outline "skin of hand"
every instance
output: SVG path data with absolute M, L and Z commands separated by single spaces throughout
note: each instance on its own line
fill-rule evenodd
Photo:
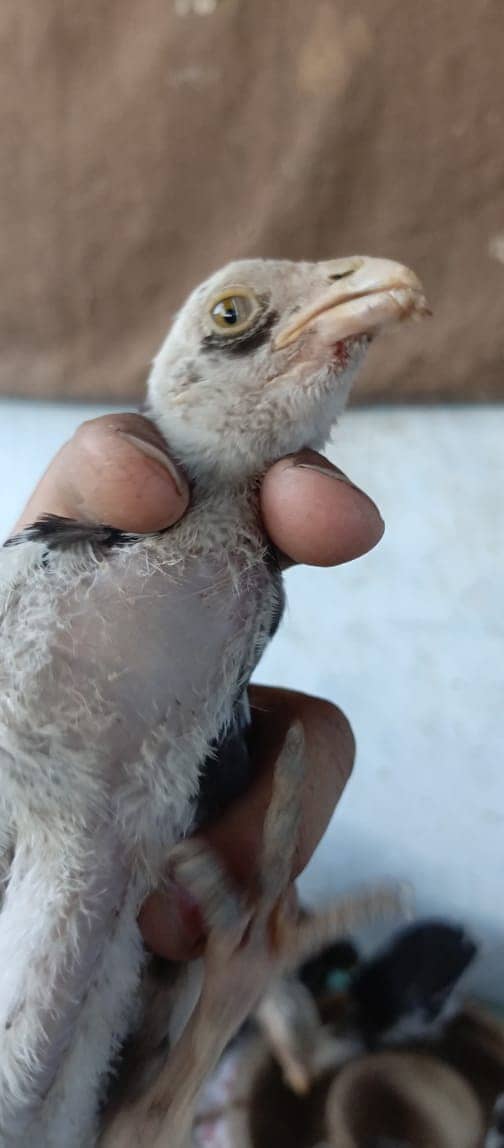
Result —
M 157 428 L 142 415 L 126 413 L 101 417 L 83 424 L 57 454 L 34 491 L 14 529 L 13 534 L 47 512 L 84 521 L 105 523 L 129 531 L 141 533 L 165 529 L 177 522 L 189 507 L 190 491 L 186 479 L 166 453 L 166 446 Z M 308 769 L 304 790 L 302 827 L 297 849 L 295 876 L 304 868 L 323 834 L 352 770 L 355 746 L 348 720 L 334 704 L 286 690 L 254 686 L 249 689 L 252 713 L 252 755 L 255 766 L 253 786 L 203 833 L 237 883 L 246 884 L 253 874 L 262 836 L 262 823 L 270 799 L 272 771 L 287 729 L 296 718 L 303 723 Z M 300 563 L 333 567 L 362 555 L 375 546 L 383 534 L 384 525 L 375 504 L 322 456 L 308 450 L 276 462 L 263 477 L 260 499 L 263 523 L 271 540 L 284 557 L 284 567 Z M 145 944 L 159 955 L 177 961 L 200 954 L 204 939 L 199 909 L 181 890 L 173 886 L 151 895 L 142 908 L 139 920 Z

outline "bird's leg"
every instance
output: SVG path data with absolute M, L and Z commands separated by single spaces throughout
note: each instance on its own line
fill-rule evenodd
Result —
M 123 1045 L 117 1070 L 109 1084 L 106 1102 L 101 1117 L 103 1130 L 109 1124 L 125 1103 L 131 1103 L 136 1097 L 141 1095 L 162 1069 L 173 1041 L 173 1026 L 178 1033 L 193 1009 L 200 987 L 199 969 L 196 962 L 176 963 L 152 956 L 146 960 L 141 979 L 135 994 L 138 1005 L 139 1024 L 133 1026 Z
M 254 1015 L 273 1054 L 281 1068 L 285 1082 L 297 1095 L 308 1092 L 313 1076 L 316 1055 L 326 1036 L 314 998 L 308 988 L 296 977 L 284 976 L 277 979 L 259 1003 Z
M 300 819 L 302 781 L 304 774 L 304 740 L 301 725 L 295 724 L 288 732 L 275 769 L 272 799 L 265 820 L 262 856 L 253 894 L 244 902 L 233 892 L 219 864 L 209 850 L 191 841 L 177 847 L 173 855 L 176 879 L 188 888 L 205 912 L 209 933 L 206 952 L 204 980 L 200 999 L 181 1037 L 156 1082 L 134 1105 L 122 1110 L 105 1133 L 101 1143 L 109 1148 L 125 1148 L 147 1142 L 153 1147 L 186 1148 L 192 1124 L 196 1097 L 205 1078 L 215 1067 L 224 1049 L 266 988 L 278 961 L 282 935 L 284 898 L 290 882 Z
M 8 1145 L 17 1141 L 34 1117 L 38 1114 L 65 1058 L 77 1025 L 80 1011 L 123 896 L 128 878 L 105 828 L 93 835 L 68 825 L 65 832 L 51 834 L 32 822 L 29 831 L 19 832 L 4 904 L 0 916 L 0 1143 Z

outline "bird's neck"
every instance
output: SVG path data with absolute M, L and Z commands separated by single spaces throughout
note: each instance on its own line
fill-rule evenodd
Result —
M 223 504 L 248 505 L 256 496 L 259 489 L 261 475 L 236 475 L 222 474 L 219 470 L 201 469 L 194 470 L 189 469 L 188 473 L 193 499 L 199 502 L 203 500 L 222 500 Z
M 214 450 L 197 449 L 196 445 L 188 442 L 186 437 L 177 435 L 173 430 L 173 421 L 166 427 L 164 418 L 151 404 L 146 404 L 144 412 L 157 426 L 164 438 L 171 458 L 179 467 L 189 481 L 193 493 L 202 496 L 214 493 L 229 497 L 235 494 L 238 498 L 255 486 L 267 468 L 268 463 L 260 455 L 254 454 L 247 458 L 237 452 L 228 452 L 223 449 L 221 454 Z

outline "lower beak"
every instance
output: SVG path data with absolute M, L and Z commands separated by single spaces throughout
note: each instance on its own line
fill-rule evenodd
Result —
M 409 318 L 420 318 L 431 313 L 420 282 L 414 273 L 405 266 L 391 261 L 364 257 L 353 257 L 347 260 L 341 260 L 318 265 L 323 276 L 327 268 L 327 280 L 335 279 L 336 286 L 330 287 L 280 331 L 272 345 L 279 350 L 291 345 L 303 333 L 313 330 L 330 344 L 352 337 L 371 335 L 390 324 Z

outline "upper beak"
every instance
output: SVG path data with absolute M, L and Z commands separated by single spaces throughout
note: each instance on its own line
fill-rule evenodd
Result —
M 300 334 L 308 329 L 314 329 L 330 344 L 352 336 L 370 335 L 392 322 L 412 317 L 420 317 L 431 314 L 420 281 L 410 269 L 394 261 L 357 256 L 348 259 L 318 264 L 322 275 L 326 275 L 328 286 L 308 307 L 296 313 L 295 317 L 280 330 L 273 343 L 274 349 L 282 349 L 294 342 Z

